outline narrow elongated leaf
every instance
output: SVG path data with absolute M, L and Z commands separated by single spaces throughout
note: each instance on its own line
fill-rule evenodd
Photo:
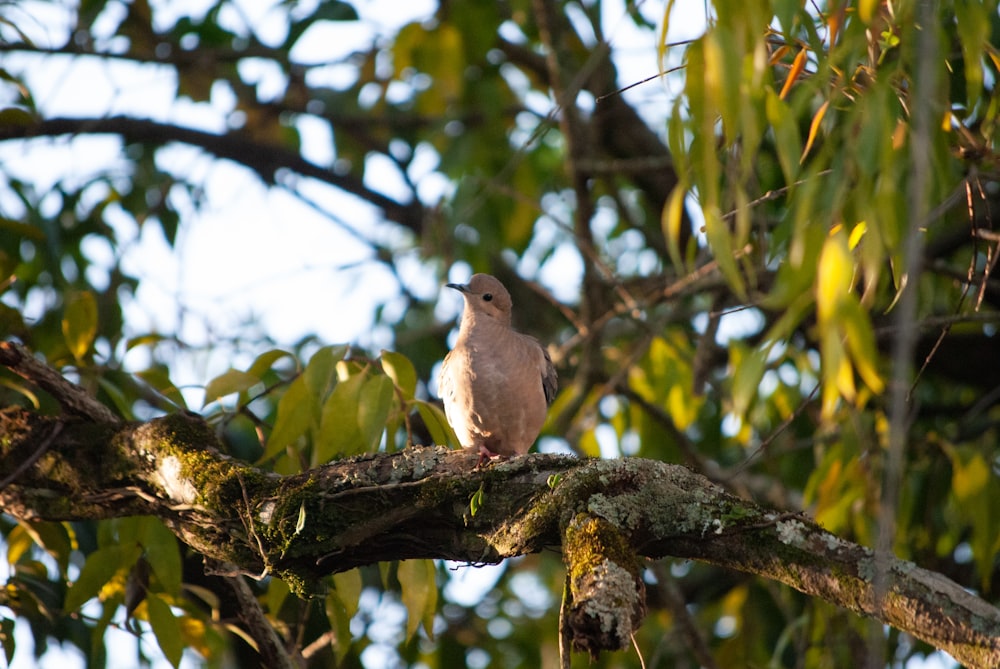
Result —
M 422 622 L 426 632 L 430 637 L 433 632 L 433 619 L 437 604 L 437 597 L 436 570 L 432 560 L 407 560 L 400 562 L 397 577 L 401 586 L 401 599 L 408 612 L 407 627 L 407 639 L 411 638 Z
M 355 568 L 345 572 L 340 572 L 333 575 L 334 586 L 343 605 L 348 615 L 353 616 L 358 610 L 360 598 L 363 587 L 363 583 L 359 569 Z
M 459 446 L 458 440 L 448 422 L 443 410 L 436 405 L 420 400 L 415 400 L 414 405 L 425 424 L 429 433 L 435 444 L 444 445 Z
M 364 451 L 363 439 L 358 422 L 361 389 L 365 383 L 367 375 L 363 373 L 356 373 L 338 383 L 323 405 L 321 412 L 319 434 L 315 445 L 313 465 L 324 463 L 335 457 L 343 457 L 360 453 Z
M 14 626 L 15 620 L 4 617 L 0 619 L 0 645 L 4 650 L 4 654 L 7 666 L 11 665 L 16 648 L 16 643 L 14 635 Z
M 182 581 L 182 562 L 177 537 L 156 517 L 143 517 L 139 532 L 139 542 L 145 549 L 145 555 L 160 586 L 167 594 L 174 595 L 179 594 Z
M 276 422 L 267 443 L 263 459 L 272 458 L 308 432 L 316 416 L 316 398 L 311 392 L 304 374 L 292 382 L 278 404 Z
M 392 406 L 393 396 L 393 382 L 389 377 L 381 374 L 376 374 L 366 380 L 360 391 L 357 418 L 362 445 L 368 453 L 377 450 Z
M 180 624 L 170 607 L 160 596 L 154 593 L 149 593 L 146 602 L 149 622 L 161 650 L 168 661 L 175 667 L 179 666 L 185 645 Z
M 353 616 L 346 607 L 338 591 L 334 590 L 327 595 L 325 602 L 325 608 L 330 627 L 334 634 L 332 643 L 338 663 L 345 657 L 350 647 L 351 641 L 350 623 Z
M 98 313 L 96 297 L 89 290 L 70 294 L 66 299 L 62 328 L 64 339 L 70 352 L 77 361 L 82 361 L 89 350 L 96 336 L 98 323 Z

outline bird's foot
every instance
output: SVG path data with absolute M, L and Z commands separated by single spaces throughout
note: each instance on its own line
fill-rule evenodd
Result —
M 493 462 L 504 458 L 505 456 L 494 452 L 484 445 L 480 445 L 478 448 L 479 454 L 479 459 L 474 469 L 477 469 L 485 465 Z

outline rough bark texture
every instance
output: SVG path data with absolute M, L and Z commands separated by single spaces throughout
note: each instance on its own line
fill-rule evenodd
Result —
M 837 538 L 801 515 L 776 513 L 732 495 L 684 467 L 644 459 L 582 460 L 567 456 L 527 455 L 476 470 L 477 454 L 427 447 L 338 461 L 294 476 L 278 476 L 221 455 L 213 432 L 197 415 L 177 414 L 143 423 L 110 423 L 76 416 L 52 417 L 13 407 L 0 411 L 0 508 L 17 519 L 98 519 L 150 513 L 164 520 L 185 542 L 210 559 L 251 575 L 278 574 L 302 595 L 317 589 L 320 576 L 383 560 L 430 558 L 486 563 L 562 545 L 583 587 L 571 592 L 578 622 L 571 622 L 577 647 L 602 648 L 601 639 L 580 637 L 589 630 L 620 643 L 619 631 L 637 623 L 642 608 L 639 594 L 618 598 L 621 610 L 589 607 L 587 600 L 599 596 L 602 583 L 587 576 L 613 562 L 628 572 L 629 556 L 622 547 L 646 557 L 674 556 L 700 560 L 769 578 L 901 629 L 948 652 L 970 667 L 1000 667 L 1000 612 L 943 576 L 899 560 L 890 560 L 884 601 L 874 600 L 875 558 L 869 550 Z M 0 345 L 0 363 L 12 355 L 11 345 Z M 469 500 L 481 490 L 481 503 L 473 515 Z

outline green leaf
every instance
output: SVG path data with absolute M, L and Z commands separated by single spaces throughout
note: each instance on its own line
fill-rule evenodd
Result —
M 363 582 L 359 568 L 355 568 L 345 572 L 340 572 L 333 575 L 334 586 L 342 604 L 344 606 L 348 616 L 353 616 L 358 610 L 360 598 L 363 587 Z
M 168 661 L 175 667 L 179 666 L 185 645 L 180 624 L 168 604 L 158 595 L 150 592 L 146 600 L 149 622 L 161 650 Z
M 10 107 L 0 110 L 0 127 L 25 126 L 29 126 L 35 124 L 37 120 L 30 112 L 18 107 Z
M 326 613 L 331 629 L 335 632 L 332 643 L 339 666 L 349 650 L 352 637 L 350 629 L 350 623 L 352 616 L 338 592 L 334 590 L 327 595 L 325 602 Z
M 292 22 L 284 46 L 285 50 L 290 50 L 301 36 L 317 21 L 326 21 L 339 22 L 360 20 L 356 10 L 350 3 L 337 0 L 326 0 L 318 5 L 307 17 L 300 21 Z
M 321 410 L 319 434 L 314 447 L 313 465 L 330 461 L 335 457 L 343 457 L 364 452 L 365 448 L 358 421 L 360 394 L 366 379 L 366 373 L 356 373 L 339 382 L 330 394 Z
M 305 374 L 303 374 L 293 381 L 278 403 L 276 422 L 268 440 L 263 459 L 267 459 L 276 456 L 308 431 L 313 421 L 316 410 L 316 398 L 310 391 Z
M 344 359 L 350 348 L 344 344 L 336 346 L 327 346 L 320 349 L 310 358 L 304 373 L 310 392 L 317 398 L 317 406 L 327 395 L 337 381 L 337 364 Z
M 402 394 L 405 400 L 412 400 L 416 391 L 417 381 L 417 374 L 411 361 L 401 353 L 383 350 L 381 354 L 382 368 Z
M 206 386 L 203 407 L 220 398 L 235 393 L 241 393 L 261 383 L 260 377 L 252 374 L 234 369 L 229 370 L 211 380 Z
M 72 612 L 78 610 L 81 606 L 100 593 L 101 589 L 120 571 L 129 570 L 141 554 L 141 548 L 136 544 L 106 546 L 96 550 L 88 556 L 77 579 L 67 592 L 64 607 L 66 611 Z
M 62 574 L 66 573 L 71 553 L 76 542 L 72 526 L 65 522 L 21 521 L 15 529 L 24 532 L 26 537 L 30 537 L 30 542 L 42 547 L 48 554 L 56 560 Z M 16 540 L 12 539 L 14 532 L 12 531 L 7 541 L 8 545 L 8 555 L 11 563 L 16 562 L 22 549 L 18 550 Z
M 157 365 L 136 373 L 137 376 L 168 400 L 180 408 L 184 410 L 187 406 L 183 395 L 169 377 L 169 371 L 166 366 Z
M 162 521 L 154 517 L 142 517 L 138 533 L 138 540 L 145 550 L 145 555 L 160 586 L 167 594 L 176 595 L 180 592 L 182 581 L 182 563 L 180 549 L 176 536 L 166 527 Z
M 408 612 L 407 629 L 407 639 L 411 639 L 421 622 L 428 636 L 433 636 L 433 620 L 437 605 L 437 597 L 436 570 L 433 560 L 406 560 L 400 562 L 397 574 L 401 587 L 401 599 Z
M 376 374 L 367 379 L 360 391 L 357 418 L 361 439 L 361 444 L 364 448 L 364 452 L 372 452 L 377 450 L 391 409 L 393 404 L 394 388 L 392 380 L 387 376 L 380 374 Z
M 14 628 L 15 620 L 4 617 L 0 619 L 0 647 L 3 647 L 7 666 L 11 665 L 16 648 L 14 633 Z
M 744 417 L 757 396 L 760 382 L 766 369 L 766 362 L 769 351 L 769 347 L 762 349 L 751 349 L 735 341 L 730 343 L 730 365 L 732 372 L 732 389 L 733 413 L 740 417 Z
M 484 484 L 481 484 L 480 486 L 470 499 L 469 508 L 470 515 L 474 517 L 482 506 L 484 502 Z
M 432 403 L 421 400 L 414 400 L 414 404 L 435 444 L 441 445 L 460 446 L 458 440 L 449 424 L 442 408 Z
M 280 349 L 272 349 L 259 355 L 248 369 L 247 373 L 261 379 L 267 371 L 271 370 L 276 362 L 284 357 L 295 358 L 290 352 Z
M 98 311 L 96 298 L 91 291 L 72 292 L 67 296 L 62 323 L 62 332 L 69 351 L 78 362 L 83 360 L 90 348 L 96 336 L 98 323 Z

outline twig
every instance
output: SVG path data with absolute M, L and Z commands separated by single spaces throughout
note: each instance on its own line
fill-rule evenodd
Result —
M 49 448 L 62 430 L 64 425 L 63 421 L 59 421 L 54 424 L 52 429 L 35 451 L 27 458 L 10 474 L 0 482 L 0 491 L 5 488 L 18 477 L 37 462 Z
M 34 357 L 28 349 L 17 342 L 0 342 L 0 364 L 49 393 L 60 405 L 66 413 L 85 418 L 101 423 L 119 424 L 122 420 L 108 408 L 89 395 L 84 389 L 66 379 L 56 370 Z

